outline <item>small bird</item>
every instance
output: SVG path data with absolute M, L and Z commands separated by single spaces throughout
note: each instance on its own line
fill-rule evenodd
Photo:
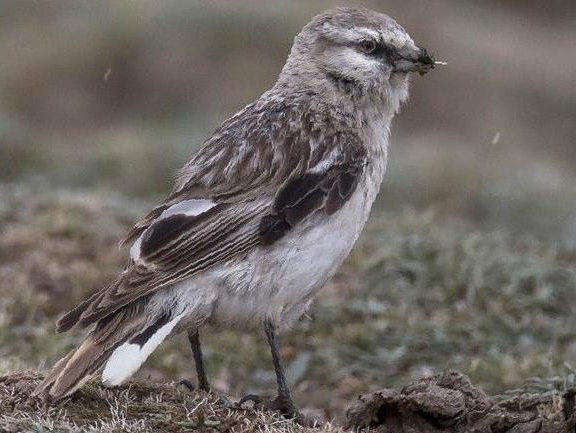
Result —
M 285 378 L 275 334 L 292 326 L 349 254 L 368 217 L 385 173 L 389 132 L 392 119 L 408 96 L 409 72 L 427 73 L 438 63 L 425 50 L 417 47 L 406 31 L 389 16 L 366 9 L 336 8 L 317 15 L 296 37 L 286 63 L 274 87 L 223 123 L 179 172 L 172 193 L 129 231 L 120 244 L 131 244 L 128 264 L 116 279 L 64 315 L 57 323 L 57 333 L 79 326 L 90 329 L 82 343 L 55 365 L 34 393 L 53 401 L 69 396 L 99 372 L 103 383 L 115 387 L 128 379 L 165 338 L 187 331 L 195 362 L 200 389 L 210 389 L 202 361 L 199 330 L 209 324 L 236 329 L 252 329 L 263 326 L 270 347 L 277 379 L 278 397 L 268 405 L 291 417 L 299 415 Z

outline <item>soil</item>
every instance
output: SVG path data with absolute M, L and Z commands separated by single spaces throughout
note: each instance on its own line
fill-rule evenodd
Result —
M 386 389 L 360 396 L 357 402 L 351 404 L 347 411 L 348 428 L 370 428 L 379 433 L 564 433 L 574 433 L 576 415 L 574 404 L 576 390 L 571 390 L 562 394 L 524 394 L 505 397 L 491 397 L 472 385 L 467 377 L 457 372 L 448 372 L 443 374 L 418 380 L 400 390 Z
M 248 431 L 263 430 L 271 432 L 341 432 L 341 427 L 333 425 L 308 429 L 279 418 L 278 414 L 266 414 L 249 409 L 231 410 L 229 400 L 214 393 L 192 392 L 178 385 L 143 382 L 135 382 L 113 389 L 107 389 L 93 382 L 84 387 L 75 395 L 51 408 L 28 397 L 43 376 L 36 372 L 20 372 L 0 377 L 0 431 L 33 431 L 55 425 L 58 431 L 76 431 L 85 427 L 102 427 L 100 431 L 124 431 L 129 425 L 138 425 L 138 431 L 154 432 L 209 431 Z M 353 431 L 367 430 L 384 433 L 576 433 L 575 389 L 562 393 L 525 394 L 491 397 L 472 385 L 467 377 L 457 372 L 448 372 L 432 377 L 423 378 L 399 390 L 390 388 L 361 396 L 347 408 L 345 429 Z

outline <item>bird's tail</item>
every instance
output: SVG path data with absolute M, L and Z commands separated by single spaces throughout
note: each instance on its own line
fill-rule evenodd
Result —
M 146 359 L 173 330 L 183 316 L 182 314 L 176 316 L 168 312 L 151 319 L 144 312 L 145 305 L 139 302 L 135 305 L 129 305 L 96 323 L 95 328 L 88 335 L 82 344 L 59 361 L 55 365 L 32 394 L 53 401 L 67 397 L 76 391 L 98 372 L 102 371 L 102 381 L 109 386 L 114 386 L 122 383 L 135 373 Z

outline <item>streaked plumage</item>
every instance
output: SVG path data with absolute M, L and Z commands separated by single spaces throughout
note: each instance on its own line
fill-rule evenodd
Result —
M 103 370 L 102 381 L 113 386 L 129 378 L 166 336 L 197 329 L 208 323 L 232 327 L 256 327 L 265 322 L 284 329 L 294 323 L 349 253 L 364 226 L 383 177 L 387 158 L 387 141 L 391 119 L 408 95 L 408 71 L 425 72 L 433 67 L 430 56 L 416 47 L 405 31 L 389 17 L 371 11 L 341 8 L 317 16 L 296 38 L 290 55 L 275 87 L 221 125 L 180 172 L 171 195 L 132 228 L 122 243 L 131 245 L 129 263 L 117 279 L 63 317 L 56 326 L 60 333 L 76 325 L 93 327 L 80 347 L 59 362 L 36 391 L 56 400 L 74 392 L 90 376 Z

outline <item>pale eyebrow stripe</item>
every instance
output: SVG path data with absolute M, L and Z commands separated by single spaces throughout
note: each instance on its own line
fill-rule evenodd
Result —
M 378 41 L 381 41 L 381 35 L 379 32 L 369 28 L 365 27 L 362 27 L 358 28 L 358 31 L 364 33 Z
M 377 31 L 373 29 L 366 27 L 358 27 L 351 29 L 345 29 L 339 28 L 335 26 L 330 23 L 324 23 L 323 26 L 324 31 L 329 34 L 336 40 L 338 40 L 341 42 L 356 42 L 362 39 L 367 37 L 372 38 L 379 42 L 382 42 L 382 35 Z

